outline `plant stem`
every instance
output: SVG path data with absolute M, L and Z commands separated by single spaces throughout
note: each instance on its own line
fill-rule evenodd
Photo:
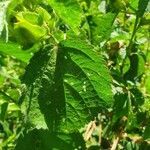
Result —
M 113 143 L 111 150 L 116 150 L 117 146 L 119 142 L 119 137 L 117 136 Z
M 136 34 L 136 32 L 139 26 L 139 18 L 137 14 L 135 21 L 134 26 L 132 33 L 131 38 L 128 45 L 126 49 L 127 50 L 125 58 L 124 58 L 121 67 L 120 65 L 120 70 L 122 77 L 123 75 L 123 69 L 127 58 L 132 52 L 132 47 L 134 38 Z

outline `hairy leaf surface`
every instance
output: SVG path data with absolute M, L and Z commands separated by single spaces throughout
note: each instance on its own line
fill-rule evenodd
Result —
M 30 108 L 28 108 L 29 117 L 29 121 L 32 125 L 37 127 L 39 123 L 40 116 L 45 119 L 46 123 L 50 130 L 54 131 L 73 132 L 84 126 L 89 120 L 94 119 L 95 116 L 104 109 L 111 106 L 112 100 L 112 96 L 110 84 L 111 81 L 108 70 L 102 57 L 95 52 L 92 47 L 81 41 L 72 40 L 68 40 L 63 42 L 58 46 L 57 58 L 49 52 L 50 56 L 43 51 L 35 55 L 30 64 L 26 69 L 26 73 L 23 79 L 24 83 L 26 83 L 28 90 L 28 100 L 30 104 Z M 40 124 L 44 124 L 44 120 L 40 119 Z M 45 60 L 41 62 L 40 60 Z M 45 128 L 45 126 L 40 126 Z

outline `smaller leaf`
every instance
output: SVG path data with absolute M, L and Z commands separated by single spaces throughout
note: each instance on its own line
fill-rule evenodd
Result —
M 11 112 L 20 111 L 20 108 L 14 103 L 9 103 L 8 106 L 8 112 Z
M 138 12 L 137 12 L 139 17 L 142 17 L 144 15 L 144 11 L 145 12 L 149 2 L 149 0 L 139 0 L 138 7 Z
M 139 106 L 143 104 L 144 102 L 144 97 L 142 93 L 139 89 L 135 88 L 133 88 L 130 90 L 131 92 L 134 96 L 133 99 L 133 103 L 135 100 L 135 105 L 139 105 Z
M 150 140 L 150 126 L 147 126 L 144 132 L 144 136 L 143 136 L 145 140 Z
M 41 17 L 43 21 L 44 24 L 45 22 L 48 26 L 50 30 L 53 30 L 55 23 L 55 22 L 50 13 L 45 9 L 41 7 L 38 7 L 36 10 L 36 11 Z
M 42 17 L 44 20 L 44 21 L 49 22 L 51 20 L 51 16 L 50 13 L 46 12 L 48 11 L 41 7 L 38 7 L 36 10 Z
M 46 30 L 45 28 L 38 25 L 39 24 L 38 17 L 36 14 L 26 13 L 22 14 L 18 14 L 16 17 L 18 21 L 19 22 L 15 23 L 15 25 L 14 29 L 21 29 L 21 28 L 25 29 L 33 36 L 34 40 L 38 40 L 46 35 Z
M 133 9 L 137 10 L 138 8 L 138 0 L 130 0 L 130 5 Z
M 128 110 L 129 112 L 128 108 L 127 99 L 128 99 L 127 94 L 123 94 L 120 93 L 116 94 L 114 98 L 115 98 L 114 109 L 114 113 L 115 113 L 114 118 L 115 122 L 118 118 L 120 118 L 124 116 L 128 116 Z M 121 112 L 120 110 L 121 108 Z
M 21 12 L 17 14 L 16 18 L 20 21 L 24 19 L 25 20 L 32 24 L 37 25 L 42 25 L 43 21 L 42 23 L 42 19 L 39 14 L 38 14 L 34 12 L 27 11 L 25 12 Z
M 95 44 L 99 44 L 100 42 L 108 39 L 112 31 L 113 23 L 116 17 L 116 14 L 114 13 L 108 13 L 106 14 L 102 15 L 104 16 L 99 15 L 91 17 L 88 18 L 88 20 L 91 32 L 92 39 L 91 39 L 94 44 L 97 43 Z
M 21 45 L 15 44 L 17 43 L 9 42 L 7 43 L 1 40 L 0 41 L 0 52 L 10 56 L 12 56 L 22 61 L 27 63 L 32 56 L 31 53 L 27 52 L 28 51 L 23 51 L 20 46 Z
M 0 94 L 0 119 L 2 121 L 4 121 L 5 117 L 7 111 L 8 103 L 6 100 L 2 99 L 1 98 L 4 98 L 2 97 L 1 96 Z
M 78 34 L 79 31 L 78 30 L 79 27 L 81 22 L 82 12 L 78 3 L 76 0 L 66 0 L 68 1 L 64 0 L 48 0 L 48 2 L 54 10 L 59 17 L 67 24 L 72 28 L 74 32 Z

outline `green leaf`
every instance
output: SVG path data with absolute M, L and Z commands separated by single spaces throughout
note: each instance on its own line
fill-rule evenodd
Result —
M 39 6 L 39 7 L 36 8 L 36 12 L 39 14 L 42 19 L 44 24 L 46 24 L 49 28 L 50 32 L 51 31 L 55 28 L 55 22 L 54 18 L 52 18 L 51 14 L 45 9 L 44 8 Z
M 22 110 L 26 113 L 28 120 L 27 118 L 27 123 L 29 123 L 34 126 L 38 129 L 40 128 L 47 129 L 47 127 L 44 116 L 43 111 L 41 114 L 42 109 L 44 109 L 44 108 L 40 108 L 41 106 L 45 106 L 45 112 L 46 110 L 48 114 L 48 119 L 50 119 L 50 111 L 48 107 L 49 101 L 51 101 L 50 97 L 47 98 L 49 99 L 44 99 L 44 103 L 42 99 L 42 103 L 40 107 L 38 100 L 39 92 L 39 91 L 42 85 L 41 84 L 41 80 L 45 78 L 49 80 L 48 83 L 46 80 L 45 85 L 43 88 L 45 88 L 45 91 L 49 93 L 51 89 L 47 89 L 46 84 L 51 85 L 52 85 L 52 78 L 54 75 L 56 58 L 54 56 L 54 52 L 52 49 L 50 52 L 51 47 L 47 47 L 45 48 L 40 50 L 36 53 L 35 54 L 30 61 L 30 64 L 27 66 L 26 71 L 22 80 L 23 80 L 23 83 L 25 83 L 27 87 L 27 94 L 24 102 L 22 106 Z M 46 71 L 49 76 L 48 78 L 46 74 L 46 73 Z M 24 97 L 24 95 L 21 96 Z M 52 61 L 52 65 L 51 63 Z
M 100 42 L 108 39 L 111 33 L 113 28 L 113 24 L 116 17 L 116 14 L 114 13 L 106 13 L 108 14 L 94 16 L 89 18 L 88 21 L 89 19 L 89 24 L 91 32 L 91 37 L 92 43 L 97 44 L 101 43 Z
M 129 1 L 127 0 L 113 0 L 111 1 L 110 2 L 110 3 L 112 11 L 116 11 L 117 12 L 123 10 L 125 10 L 128 5 Z
M 51 13 L 46 12 L 48 11 L 46 10 L 45 9 L 41 7 L 37 7 L 36 10 L 42 17 L 44 20 L 45 21 L 48 23 L 51 19 L 52 18 L 50 14 Z
M 139 105 L 139 106 L 143 105 L 144 101 L 144 97 L 141 91 L 137 88 L 133 88 L 130 90 L 131 92 L 134 96 L 133 98 L 132 96 L 132 101 L 135 101 L 135 104 L 133 105 Z
M 26 20 L 28 22 L 35 25 L 42 25 L 43 22 L 41 21 L 43 21 L 40 15 L 34 12 L 27 11 L 25 12 L 21 12 L 16 15 L 16 18 L 20 21 Z
M 8 106 L 8 110 L 6 111 L 10 112 L 13 112 L 20 111 L 20 108 L 14 103 L 9 103 Z
M 22 50 L 20 46 L 20 45 L 17 44 L 12 42 L 7 42 L 7 43 L 1 40 L 0 41 L 0 53 L 3 53 L 7 55 L 12 56 L 22 61 L 27 63 L 32 56 L 29 52 L 25 51 Z
M 26 70 L 25 77 L 24 75 L 23 81 L 27 86 L 27 97 L 25 102 L 28 110 L 28 121 L 32 126 L 36 127 L 40 124 L 42 128 L 46 128 L 45 121 L 50 130 L 55 131 L 62 131 L 67 133 L 76 131 L 82 127 L 92 119 L 100 112 L 108 107 L 112 105 L 112 95 L 110 83 L 111 83 L 111 79 L 108 70 L 102 57 L 94 51 L 92 47 L 81 41 L 73 40 L 68 40 L 62 42 L 59 46 L 56 60 L 55 50 L 45 50 L 41 51 L 34 56 Z
M 114 98 L 115 99 L 114 108 L 114 115 L 115 113 L 114 117 L 114 121 L 116 121 L 119 117 L 119 119 L 124 116 L 128 116 L 129 111 L 128 106 L 128 95 L 127 94 L 117 93 Z
M 19 139 L 16 148 L 15 146 L 15 150 L 32 150 L 36 149 L 41 150 L 73 150 L 79 147 L 79 145 L 82 149 L 86 149 L 85 146 L 82 136 L 78 133 L 71 134 L 57 133 L 52 133 L 48 131 L 50 130 L 44 130 L 40 129 L 40 130 L 35 129 L 30 131 L 29 132 L 24 134 L 24 137 L 22 134 Z
M 139 9 L 138 8 L 138 6 L 139 0 L 130 0 L 130 6 L 135 10 Z
M 24 29 L 28 31 L 32 36 L 33 39 L 34 37 L 34 40 L 38 40 L 42 38 L 46 35 L 46 29 L 44 27 L 40 26 L 41 22 L 40 24 L 40 19 L 38 15 L 39 14 L 28 12 L 25 13 L 24 12 L 18 13 L 16 16 L 16 17 L 18 21 L 17 24 L 16 22 L 14 28 L 17 29 Z M 21 38 L 20 36 L 19 38 Z
M 149 125 L 145 128 L 144 135 L 143 136 L 145 140 L 150 140 L 150 126 Z
M 148 5 L 149 1 L 150 0 L 139 0 L 138 7 L 138 16 L 141 17 L 143 16 L 145 11 Z
M 64 0 L 48 0 L 48 2 L 55 11 L 58 16 L 67 24 L 72 28 L 74 32 L 78 33 L 79 32 L 78 29 L 80 25 L 81 22 L 82 12 L 78 3 L 77 4 L 77 0 L 66 0 L 68 1 Z
M 33 45 L 38 43 L 44 39 L 47 33 L 47 30 L 43 23 L 43 19 L 41 15 L 37 13 L 28 11 L 24 12 L 20 12 L 15 15 L 16 21 L 17 19 L 16 23 L 13 24 L 14 28 L 12 30 L 12 35 L 15 40 L 21 45 L 23 46 L 23 49 L 28 49 L 32 47 Z
M 129 56 L 130 62 L 130 67 L 128 71 L 126 72 L 124 78 L 125 76 L 125 79 L 132 81 L 133 81 L 137 78 L 142 78 L 140 77 L 144 74 L 145 68 L 145 61 L 142 55 L 143 54 L 141 54 L 137 52 L 138 53 L 134 53 L 130 55 L 132 56 Z
M 0 117 L 0 121 L 4 121 L 7 111 L 8 106 L 8 102 L 6 100 L 2 99 L 1 98 L 4 98 L 2 97 L 1 96 L 0 94 Z

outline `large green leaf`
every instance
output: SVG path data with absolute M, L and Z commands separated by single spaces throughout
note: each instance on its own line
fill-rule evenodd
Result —
M 64 0 L 47 0 L 48 2 L 55 11 L 58 16 L 67 24 L 77 33 L 78 33 L 78 29 L 80 25 L 81 22 L 82 12 L 78 3 L 77 4 L 77 0 L 66 0 L 68 1 Z
M 124 78 L 125 76 L 125 79 L 132 81 L 133 81 L 137 78 L 140 78 L 144 72 L 145 69 L 144 68 L 145 63 L 144 59 L 141 55 L 137 53 L 138 54 L 133 54 L 129 57 L 130 61 L 130 66 L 129 70 L 125 73 Z
M 47 128 L 46 123 L 50 130 L 55 131 L 72 132 L 76 131 L 87 123 L 92 119 L 100 112 L 108 107 L 112 105 L 112 95 L 111 88 L 110 84 L 111 80 L 108 70 L 102 57 L 94 51 L 92 47 L 81 41 L 73 40 L 68 40 L 62 42 L 59 46 L 56 59 L 55 50 L 51 50 L 47 48 L 39 52 L 34 56 L 26 70 L 23 81 L 27 86 L 27 94 L 25 104 L 26 102 L 28 116 L 27 119 L 28 123 L 35 127 L 40 127 Z
M 30 53 L 26 51 L 24 51 L 22 50 L 20 45 L 12 42 L 7 42 L 7 43 L 4 41 L 0 40 L 0 53 L 3 53 L 7 55 L 12 56 L 22 61 L 27 63 L 32 56 L 31 53 Z

